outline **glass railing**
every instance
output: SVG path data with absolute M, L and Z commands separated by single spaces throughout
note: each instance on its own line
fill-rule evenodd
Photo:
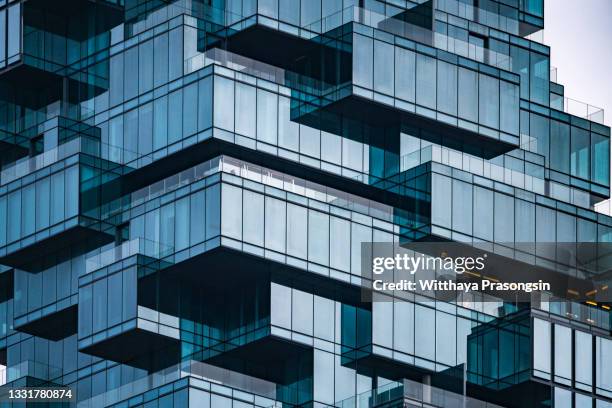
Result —
M 85 270 L 85 274 L 87 274 L 119 261 L 135 255 L 143 255 L 155 259 L 162 259 L 171 255 L 175 249 L 171 246 L 141 238 L 136 238 L 129 241 L 124 242 L 114 247 L 104 250 L 99 253 L 91 253 L 86 257 Z
M 579 101 L 564 96 L 563 101 L 563 111 L 572 115 L 587 119 L 594 122 L 602 124 L 604 123 L 604 109 L 602 108 L 596 107 L 587 103 Z
M 87 154 L 94 157 L 101 158 L 120 164 L 127 163 L 132 163 L 139 158 L 138 153 L 130 151 L 121 147 L 102 143 L 98 140 L 87 137 L 78 137 L 51 149 L 36 156 L 22 159 L 7 167 L 0 172 L 0 185 L 4 185 L 41 169 L 49 166 L 78 153 Z
M 436 9 L 489 27 L 515 35 L 519 35 L 519 30 L 520 24 L 517 18 L 502 15 L 499 11 L 492 11 L 477 7 L 464 1 L 452 0 L 440 0 L 436 2 Z
M 5 384 L 27 376 L 46 381 L 49 381 L 58 378 L 62 376 L 62 369 L 38 362 L 30 360 L 27 360 L 13 366 L 6 367 L 4 376 Z
M 217 48 L 212 49 L 198 54 L 186 60 L 185 61 L 185 74 L 187 75 L 212 64 L 219 65 L 233 70 L 239 72 L 282 85 L 285 85 L 286 75 L 285 70 L 274 66 Z
M 502 408 L 501 406 L 490 403 L 418 382 L 406 379 L 399 382 L 391 382 L 384 385 L 338 402 L 333 405 L 337 408 L 373 408 L 379 406 L 396 406 L 390 403 L 399 403 L 399 406 L 406 406 L 410 407 L 423 406 L 434 408 Z
M 532 300 L 532 308 L 540 310 L 565 318 L 607 330 L 611 329 L 611 315 L 610 310 L 604 309 L 594 305 L 589 305 L 555 297 L 545 298 Z
M 496 67 L 507 70 L 511 70 L 512 60 L 510 56 L 440 33 L 435 32 L 429 29 L 416 25 L 408 23 L 393 16 L 387 16 L 361 7 L 348 7 L 307 26 L 306 30 L 316 33 L 326 33 L 347 23 L 356 22 L 377 29 L 414 41 L 421 43 Z
M 0 174 L 0 186 L 32 173 L 45 167 L 49 166 L 75 154 L 80 153 L 84 153 L 99 157 L 100 147 L 100 142 L 89 138 L 79 137 L 33 157 L 27 158 L 17 162 L 11 166 L 2 170 Z
M 483 159 L 437 145 L 430 145 L 402 156 L 400 163 L 400 170 L 404 171 L 430 161 L 436 162 L 477 175 L 485 177 L 511 185 L 515 187 L 523 189 L 544 195 L 546 182 L 544 178 L 544 168 L 540 166 L 538 167 L 541 172 L 541 176 L 526 173 L 495 164 Z
M 276 402 L 276 384 L 271 382 L 226 369 L 195 361 L 184 362 L 108 391 L 78 403 L 77 408 L 92 408 L 112 405 L 144 393 L 150 390 L 169 384 L 184 378 L 195 378 L 213 384 L 217 390 L 231 397 L 233 390 L 244 392 L 268 399 L 269 406 L 279 407 L 283 405 Z
M 552 108 L 565 112 L 569 114 L 589 120 L 597 123 L 604 124 L 604 109 L 567 97 L 559 95 L 551 95 L 551 99 L 550 104 Z M 550 72 L 550 82 L 558 83 L 558 67 L 551 67 Z
M 270 169 L 227 156 L 220 156 L 200 164 L 171 177 L 167 178 L 131 194 L 131 205 L 135 206 L 191 183 L 217 173 L 222 172 L 234 175 L 283 190 L 347 209 L 375 217 L 390 222 L 394 220 L 394 208 L 383 204 L 312 182 Z

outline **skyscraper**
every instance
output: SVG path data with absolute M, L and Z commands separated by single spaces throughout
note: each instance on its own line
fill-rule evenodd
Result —
M 70 405 L 82 407 L 462 407 L 612 407 L 612 344 L 606 243 L 612 242 L 612 218 L 594 211 L 593 205 L 610 197 L 610 128 L 603 125 L 603 111 L 567 98 L 551 71 L 548 47 L 535 40 L 544 23 L 544 0 L 0 0 L 0 363 L 6 367 L 0 378 L 0 404 L 18 404 L 5 393 L 24 387 L 63 387 L 74 392 Z M 362 299 L 364 243 L 454 242 L 469 246 L 488 244 L 493 253 L 512 260 L 517 274 L 526 264 L 567 277 L 566 287 L 515 302 L 478 292 L 442 299 L 416 293 L 369 302 Z M 580 264 L 567 253 L 589 256 Z

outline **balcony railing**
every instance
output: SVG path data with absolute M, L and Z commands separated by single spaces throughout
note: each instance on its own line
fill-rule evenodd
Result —
M 305 30 L 323 34 L 350 22 L 356 22 L 377 29 L 414 41 L 421 43 L 471 59 L 506 70 L 512 70 L 512 60 L 510 56 L 482 47 L 467 42 L 423 27 L 408 23 L 393 16 L 388 16 L 363 8 L 351 6 L 321 19 L 307 26 Z
M 109 406 L 154 389 L 181 379 L 190 377 L 211 383 L 227 392 L 233 389 L 263 397 L 270 400 L 270 406 L 282 406 L 275 403 L 276 395 L 276 384 L 271 382 L 200 362 L 194 361 L 188 361 L 171 367 L 108 391 L 78 403 L 77 408 L 89 408 Z
M 174 248 L 171 246 L 141 238 L 135 238 L 103 251 L 99 253 L 95 253 L 86 258 L 85 274 L 87 274 L 119 261 L 135 255 L 142 255 L 156 259 L 162 259 L 170 255 L 174 252 Z
M 396 406 L 388 404 L 391 402 L 401 402 L 400 406 L 421 406 L 447 408 L 502 408 L 501 406 L 483 401 L 418 382 L 406 379 L 398 382 L 391 382 L 380 387 L 357 395 L 335 403 L 334 406 L 338 408 L 371 408 L 379 406 Z
M 604 109 L 571 98 L 553 94 L 551 94 L 550 106 L 554 109 L 559 110 L 578 117 L 584 118 L 591 121 L 602 124 L 604 123 Z M 558 67 L 551 67 L 550 74 L 550 82 L 558 83 Z

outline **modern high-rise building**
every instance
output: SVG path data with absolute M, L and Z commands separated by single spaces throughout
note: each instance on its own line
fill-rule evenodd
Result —
M 406 407 L 612 408 L 612 296 L 606 296 L 610 279 L 605 243 L 612 242 L 612 217 L 595 212 L 594 205 L 610 197 L 610 128 L 603 125 L 603 111 L 567 98 L 550 67 L 550 49 L 537 38 L 544 25 L 544 0 L 0 0 L 0 365 L 0 406 L 26 406 L 8 391 L 33 387 L 71 389 L 70 406 L 89 408 Z M 369 302 L 363 299 L 365 243 L 411 244 L 415 242 L 460 243 L 465 246 L 488 245 L 493 253 L 509 258 L 517 275 L 526 267 L 564 277 L 567 284 L 516 302 L 479 291 L 441 298 L 421 293 L 382 295 Z M 573 249 L 580 249 L 588 261 L 575 262 Z M 494 278 L 471 273 L 468 279 Z

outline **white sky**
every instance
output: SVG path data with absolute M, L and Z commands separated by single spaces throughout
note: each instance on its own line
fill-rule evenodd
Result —
M 551 47 L 551 66 L 558 68 L 558 82 L 565 86 L 565 96 L 605 109 L 605 124 L 612 127 L 612 0 L 545 0 L 545 18 L 544 43 Z

